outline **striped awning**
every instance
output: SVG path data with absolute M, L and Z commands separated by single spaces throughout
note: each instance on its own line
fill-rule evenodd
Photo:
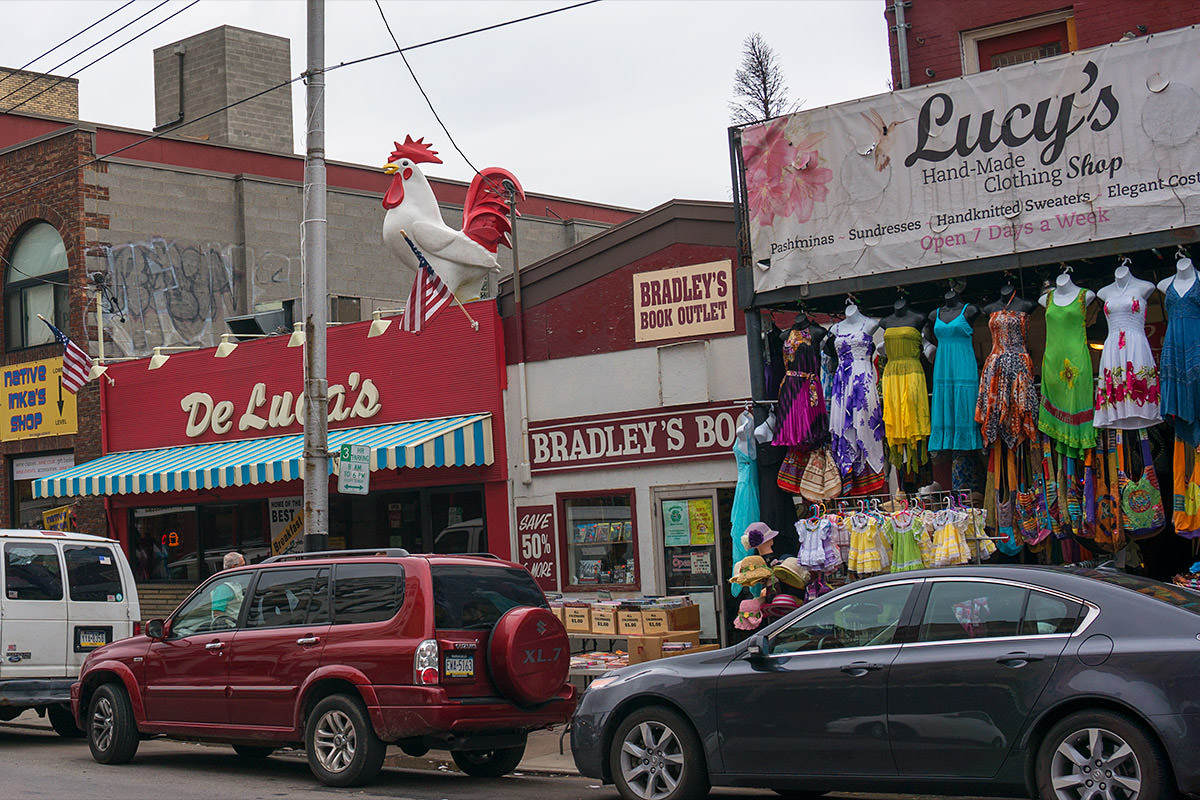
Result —
M 303 478 L 303 434 L 293 435 L 137 451 L 114 452 L 93 461 L 32 481 L 34 498 L 114 495 L 180 491 L 296 480 Z M 329 430 L 328 441 L 330 452 L 335 454 L 343 443 L 371 446 L 371 471 L 407 467 L 476 466 L 493 464 L 494 454 L 490 413 L 483 413 L 360 428 Z

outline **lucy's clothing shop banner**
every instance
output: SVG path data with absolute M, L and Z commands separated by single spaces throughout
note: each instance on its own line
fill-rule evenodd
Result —
M 782 117 L 741 131 L 744 178 L 757 292 L 799 285 L 1163 230 L 1200 223 L 1200 30 L 1190 27 Z

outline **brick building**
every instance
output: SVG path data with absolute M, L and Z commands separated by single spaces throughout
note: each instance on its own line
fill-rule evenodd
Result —
M 1044 0 L 993 0 L 989 2 L 961 2 L 957 0 L 913 0 L 909 2 L 884 1 L 888 18 L 893 87 L 898 88 L 920 85 L 1114 42 L 1126 37 L 1144 36 L 1200 22 L 1200 6 L 1191 0 L 1160 0 L 1132 3 L 1121 0 L 1079 0 L 1065 4 Z M 904 73 L 896 29 L 898 9 L 906 28 L 907 78 Z
M 97 283 L 107 286 L 103 331 L 107 358 L 148 356 L 154 347 L 207 347 L 215 345 L 231 319 L 258 315 L 262 325 L 286 324 L 300 296 L 300 233 L 304 158 L 294 153 L 290 88 L 221 111 L 224 106 L 289 79 L 290 45 L 285 39 L 224 25 L 154 51 L 157 139 L 144 132 L 78 120 L 78 81 L 12 70 L 0 70 L 0 118 L 0 249 L 6 318 L 0 342 L 7 405 L 0 444 L 0 527 L 41 526 L 41 513 L 58 502 L 31 499 L 30 480 L 101 456 L 100 400 L 94 381 L 59 406 L 57 364 L 63 352 L 36 316 L 41 313 L 96 356 L 100 347 L 96 310 Z M 374 310 L 395 309 L 409 292 L 410 273 L 398 268 L 383 244 L 381 198 L 389 180 L 377 167 L 328 161 L 328 285 L 331 322 L 366 321 Z M 522 263 L 536 262 L 633 216 L 632 210 L 531 193 L 521 205 L 517 232 Z M 71 502 L 78 530 L 101 534 L 114 531 L 101 499 L 85 498 Z M 449 225 L 459 220 L 467 184 L 429 178 Z M 415 131 L 380 131 L 380 164 L 385 161 L 393 140 Z M 504 269 L 511 270 L 511 250 L 497 254 Z

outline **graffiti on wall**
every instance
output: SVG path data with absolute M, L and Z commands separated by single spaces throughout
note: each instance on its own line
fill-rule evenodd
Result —
M 110 355 L 130 356 L 147 354 L 153 346 L 215 345 L 224 328 L 224 317 L 247 313 L 260 298 L 280 299 L 292 296 L 299 290 L 300 257 L 269 251 L 256 256 L 252 248 L 218 242 L 186 243 L 155 236 L 144 241 L 91 247 L 89 270 L 105 272 L 116 307 L 106 309 L 105 327 L 117 351 Z

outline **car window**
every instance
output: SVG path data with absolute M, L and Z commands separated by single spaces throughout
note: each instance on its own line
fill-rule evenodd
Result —
M 770 652 L 776 654 L 890 644 L 894 639 L 902 614 L 914 584 L 904 584 L 874 588 L 840 597 L 805 615 L 772 637 Z
M 404 600 L 404 573 L 399 563 L 346 563 L 336 565 L 334 575 L 333 624 L 347 624 L 387 620 L 396 614 Z
M 1036 591 L 1031 591 L 1021 625 L 1021 635 L 1042 635 L 1073 632 L 1077 625 L 1082 607 L 1082 603 Z
M 1108 569 L 1087 569 L 1071 568 L 1069 572 L 1136 592 L 1160 602 L 1170 605 L 1200 616 L 1200 593 L 1186 587 L 1165 583 L 1148 578 Z
M 172 639 L 198 633 L 228 631 L 237 627 L 243 601 L 253 572 L 240 572 L 215 578 L 203 587 L 177 611 L 172 620 L 170 632 Z
M 11 600 L 35 600 L 58 601 L 64 598 L 61 567 L 55 546 L 51 544 L 10 542 L 5 544 L 4 555 L 5 597 Z
M 1017 635 L 1028 590 L 1022 587 L 988 582 L 956 581 L 934 581 L 931 586 L 918 635 L 918 641 L 929 642 L 1001 637 Z
M 247 612 L 245 628 L 279 627 L 329 621 L 328 612 L 328 568 L 305 568 L 301 569 L 273 569 L 261 571 Z
M 510 609 L 522 606 L 548 607 L 545 597 L 527 570 L 508 567 L 473 565 L 433 565 L 432 572 L 435 614 L 435 627 L 439 629 L 490 629 Z
M 70 600 L 80 602 L 118 602 L 123 601 L 124 595 L 120 572 L 116 558 L 111 548 L 104 546 L 65 545 L 63 549 L 66 562 Z

